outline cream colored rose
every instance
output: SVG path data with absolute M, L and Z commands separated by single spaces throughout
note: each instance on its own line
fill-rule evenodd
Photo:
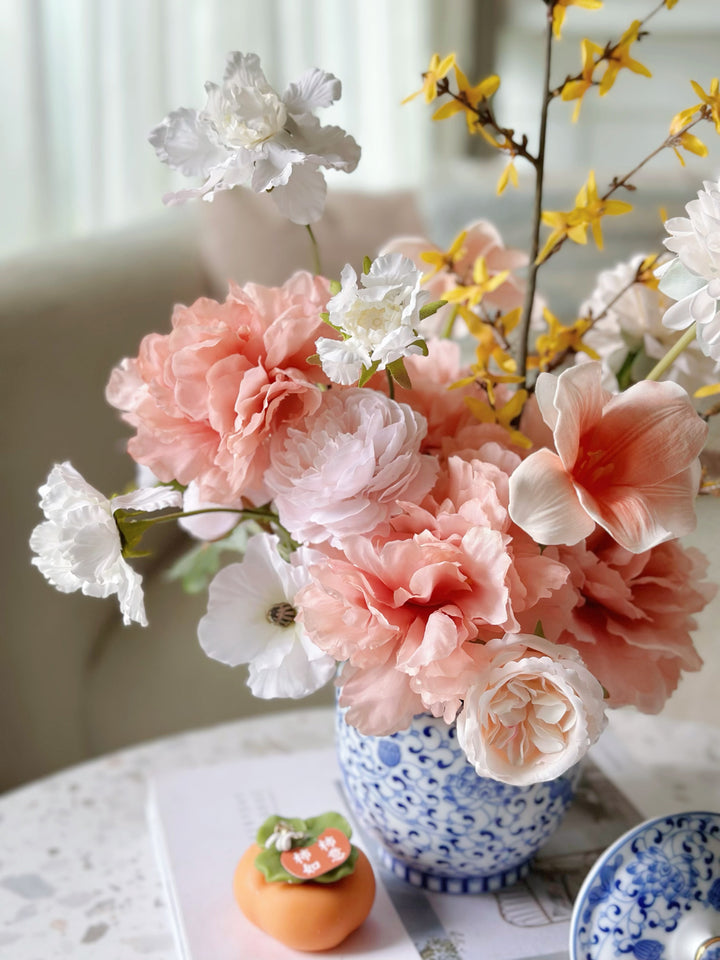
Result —
M 533 635 L 509 635 L 491 641 L 484 647 L 488 658 L 485 669 L 468 691 L 457 724 L 458 741 L 478 774 L 515 785 L 525 785 L 555 778 L 579 761 L 604 729 L 606 721 L 602 687 L 572 648 L 555 644 Z

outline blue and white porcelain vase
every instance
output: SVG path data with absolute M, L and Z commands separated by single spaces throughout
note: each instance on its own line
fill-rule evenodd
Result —
M 347 797 L 360 827 L 376 842 L 381 860 L 392 873 L 413 885 L 438 892 L 481 893 L 512 885 L 527 873 L 531 858 L 555 831 L 571 801 L 580 772 L 577 766 L 553 781 L 518 787 L 478 776 L 457 742 L 455 727 L 429 715 L 417 716 L 407 730 L 385 737 L 364 736 L 345 722 L 344 711 L 338 708 L 336 733 L 339 762 Z

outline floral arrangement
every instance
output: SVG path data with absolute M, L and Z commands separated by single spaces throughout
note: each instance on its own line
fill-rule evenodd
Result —
M 206 654 L 230 665 L 249 664 L 249 686 L 257 697 L 304 697 L 335 677 L 347 721 L 366 734 L 401 731 L 421 711 L 456 723 L 458 740 L 478 774 L 519 785 L 555 777 L 579 760 L 604 729 L 607 709 L 627 705 L 657 713 L 685 672 L 702 666 L 692 642 L 693 617 L 714 594 L 702 555 L 677 540 L 694 528 L 694 497 L 713 486 L 698 464 L 708 427 L 687 390 L 716 394 L 720 354 L 720 184 L 706 183 L 683 217 L 667 221 L 669 256 L 642 254 L 602 275 L 572 323 L 558 321 L 536 293 L 537 274 L 567 242 L 602 244 L 601 218 L 631 210 L 616 194 L 634 189 L 637 172 L 662 148 L 704 155 L 706 148 L 691 130 L 706 121 L 720 131 L 719 81 L 692 85 L 699 101 L 673 118 L 663 143 L 600 194 L 592 171 L 570 211 L 542 210 L 547 115 L 554 100 L 575 101 L 609 92 L 620 70 L 649 73 L 631 54 L 651 18 L 677 1 L 665 0 L 612 43 L 582 42 L 582 68 L 555 87 L 551 81 L 551 54 L 569 7 L 599 8 L 600 0 L 547 0 L 545 91 L 537 150 L 496 118 L 492 100 L 499 77 L 471 84 L 452 56 L 432 58 L 420 91 L 428 103 L 441 98 L 436 120 L 462 114 L 469 129 L 509 158 L 497 190 L 517 182 L 516 161 L 531 164 L 536 183 L 530 255 L 506 248 L 495 226 L 477 219 L 444 251 L 422 238 L 397 238 L 365 263 L 345 266 L 338 281 L 315 271 L 294 273 L 280 288 L 231 285 L 224 303 L 205 298 L 175 309 L 170 332 L 146 335 L 135 358 L 122 360 L 110 377 L 106 397 L 134 430 L 127 449 L 145 477 L 138 489 L 108 499 L 66 463 L 56 465 L 40 492 L 46 519 L 31 535 L 34 562 L 57 589 L 104 597 L 116 593 L 125 622 L 146 623 L 140 578 L 128 562 L 141 553 L 141 537 L 157 522 L 179 522 L 200 542 L 182 568 L 185 574 L 230 549 L 242 554 L 213 575 L 198 637 Z M 172 203 L 240 186 L 268 195 L 291 221 L 306 226 L 317 259 L 312 225 L 322 214 L 326 188 L 322 168 L 352 171 L 360 157 L 356 142 L 338 127 L 321 125 L 314 113 L 340 97 L 340 81 L 320 69 L 309 70 L 281 96 L 268 82 L 255 55 L 231 54 L 221 85 L 208 82 L 205 108 L 172 112 L 149 136 L 160 159 L 203 184 L 165 198 Z M 541 224 L 551 230 L 541 246 Z

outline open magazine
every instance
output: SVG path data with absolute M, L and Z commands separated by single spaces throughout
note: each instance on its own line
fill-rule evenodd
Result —
M 242 916 L 232 896 L 232 879 L 236 863 L 253 838 L 260 823 L 271 814 L 306 817 L 332 809 L 342 812 L 354 826 L 353 840 L 373 859 L 378 881 L 377 899 L 366 923 L 331 954 L 335 958 L 370 956 L 375 960 L 560 960 L 566 960 L 572 903 L 589 868 L 604 849 L 631 826 L 660 811 L 661 793 L 644 772 L 641 779 L 618 739 L 608 731 L 590 754 L 575 800 L 559 830 L 538 856 L 526 880 L 506 890 L 476 896 L 436 894 L 414 889 L 383 870 L 374 856 L 373 841 L 359 830 L 344 798 L 334 751 L 325 750 L 243 759 L 217 766 L 183 769 L 158 776 L 151 783 L 148 812 L 150 828 L 173 917 L 179 958 L 183 960 L 286 960 L 308 956 L 287 948 L 255 928 Z

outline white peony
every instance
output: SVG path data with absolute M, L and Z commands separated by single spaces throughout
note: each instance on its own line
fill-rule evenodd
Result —
M 665 313 L 663 323 L 671 330 L 682 330 L 697 322 L 697 338 L 703 353 L 716 361 L 720 361 L 720 224 L 720 183 L 705 182 L 696 199 L 686 205 L 687 217 L 672 218 L 664 224 L 671 236 L 664 241 L 666 247 L 676 255 L 673 259 L 659 268 L 655 274 L 661 278 L 659 289 L 676 302 Z
M 663 318 L 671 302 L 656 286 L 633 281 L 645 257 L 642 253 L 599 273 L 594 291 L 580 307 L 580 316 L 600 317 L 583 337 L 585 344 L 596 351 L 602 363 L 604 388 L 614 393 L 619 391 L 618 374 L 623 371 L 623 388 L 644 378 L 679 338 L 679 333 L 664 326 Z M 698 343 L 693 342 L 674 362 L 664 378 L 678 383 L 691 393 L 702 385 L 716 382 L 720 374 L 717 363 L 703 354 Z M 589 362 L 591 358 L 582 352 L 575 355 L 575 363 Z
M 206 107 L 200 111 L 182 108 L 169 114 L 150 134 L 149 139 L 161 160 L 186 175 L 205 179 L 201 187 L 169 194 L 164 199 L 166 203 L 175 203 L 196 197 L 211 200 L 217 191 L 245 185 L 257 193 L 269 191 L 282 214 L 298 224 L 310 224 L 322 216 L 327 186 L 321 168 L 353 171 L 359 161 L 360 149 L 352 137 L 336 126 L 322 126 L 313 114 L 314 109 L 330 106 L 341 95 L 341 82 L 331 74 L 315 68 L 308 71 L 281 96 L 269 85 L 256 54 L 230 54 L 221 86 L 208 81 Z
M 457 719 L 458 742 L 479 775 L 515 785 L 524 785 L 556 778 L 580 760 L 602 732 L 606 723 L 603 689 L 573 648 L 555 644 L 534 635 L 508 635 L 486 643 L 483 652 L 487 658 L 485 667 L 465 696 L 463 708 Z
M 363 274 L 359 286 L 356 271 L 348 263 L 341 272 L 341 289 L 328 303 L 329 322 L 346 337 L 342 341 L 321 338 L 315 343 L 323 370 L 333 382 L 350 385 L 358 382 L 364 370 L 383 370 L 394 361 L 410 354 L 423 352 L 416 342 L 419 338 L 420 309 L 430 297 L 420 286 L 422 274 L 408 257 L 394 253 L 381 256 L 373 261 L 367 274 Z
M 255 696 L 264 699 L 287 697 L 296 699 L 309 695 L 331 679 L 335 671 L 335 660 L 320 650 L 307 636 L 301 624 L 296 621 L 295 596 L 311 580 L 306 569 L 312 554 L 302 547 L 286 562 L 278 553 L 278 537 L 268 534 L 258 534 L 250 540 L 243 561 L 229 565 L 219 572 L 210 583 L 207 614 L 199 621 L 198 632 L 200 645 L 208 656 L 231 666 L 249 664 L 248 685 Z
M 182 495 L 168 486 L 139 489 L 129 494 L 108 499 L 88 483 L 67 461 L 52 468 L 46 483 L 40 489 L 40 504 L 47 519 L 33 530 L 30 540 L 31 549 L 38 555 L 31 560 L 54 587 L 65 593 L 81 590 L 83 594 L 96 597 L 106 597 L 116 593 L 126 626 L 132 621 L 146 625 L 141 578 L 123 559 L 120 533 L 113 515 L 117 509 L 152 511 L 181 505 Z

